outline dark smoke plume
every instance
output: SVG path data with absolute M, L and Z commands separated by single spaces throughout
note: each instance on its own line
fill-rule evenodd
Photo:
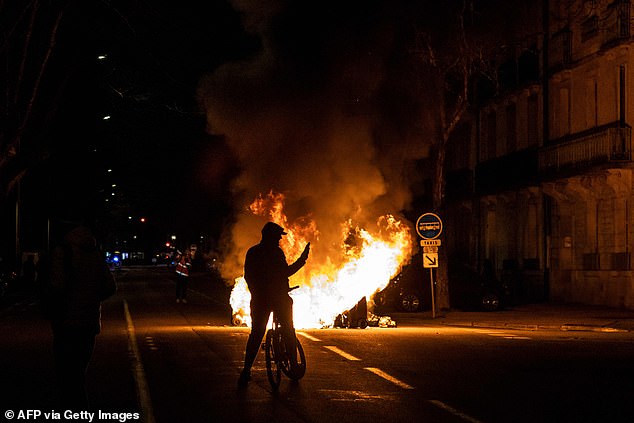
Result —
M 246 249 L 259 240 L 259 231 L 265 219 L 250 215 L 246 208 L 255 198 L 273 191 L 286 195 L 285 211 L 291 221 L 307 217 L 315 220 L 320 236 L 314 250 L 314 260 L 326 260 L 330 246 L 341 244 L 341 224 L 350 219 L 362 226 L 373 227 L 381 214 L 396 213 L 407 208 L 411 199 L 407 172 L 414 160 L 426 154 L 425 144 L 414 126 L 416 106 L 408 97 L 407 88 L 394 74 L 394 69 L 402 65 L 397 43 L 403 23 L 403 16 L 391 10 L 391 1 L 235 1 L 233 6 L 242 14 L 244 29 L 259 37 L 261 48 L 257 55 L 238 62 L 227 63 L 200 82 L 199 96 L 206 113 L 210 132 L 224 136 L 240 163 L 242 171 L 234 183 L 238 214 L 231 232 L 223 274 L 228 278 L 239 276 Z

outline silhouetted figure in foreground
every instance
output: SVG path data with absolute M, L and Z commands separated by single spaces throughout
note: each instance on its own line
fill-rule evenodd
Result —
M 89 408 L 85 389 L 85 373 L 94 348 L 96 335 L 101 331 L 101 302 L 115 293 L 116 289 L 114 278 L 97 248 L 95 239 L 90 229 L 84 226 L 78 226 L 67 232 L 61 245 L 53 250 L 50 261 L 49 314 L 52 324 L 54 354 L 61 406 L 75 410 L 84 410 Z
M 244 367 L 240 375 L 238 383 L 241 387 L 246 386 L 250 378 L 250 370 L 254 362 L 266 331 L 266 327 L 270 314 L 274 312 L 284 331 L 287 351 L 291 353 L 291 367 L 296 366 L 296 357 L 295 332 L 293 324 L 293 302 L 289 294 L 289 282 L 288 278 L 304 266 L 309 254 L 309 243 L 301 255 L 293 264 L 288 265 L 284 252 L 279 246 L 279 242 L 286 233 L 282 227 L 272 222 L 267 222 L 262 229 L 262 238 L 260 243 L 250 248 L 246 254 L 244 270 L 244 276 L 251 294 L 250 309 L 251 307 L 252 328 L 246 346 Z

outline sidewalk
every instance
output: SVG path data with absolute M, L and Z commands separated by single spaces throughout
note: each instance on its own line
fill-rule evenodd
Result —
M 475 327 L 524 330 L 551 330 L 574 331 L 613 332 L 634 332 L 634 311 L 609 308 L 597 306 L 546 304 L 531 304 L 512 307 L 498 312 L 466 311 L 460 311 L 436 312 L 436 318 L 432 318 L 432 310 L 416 313 L 388 313 L 399 327 L 426 326 L 446 325 L 451 326 Z

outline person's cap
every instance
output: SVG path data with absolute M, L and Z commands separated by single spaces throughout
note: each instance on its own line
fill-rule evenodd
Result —
M 284 231 L 284 228 L 277 224 L 273 222 L 268 222 L 263 226 L 262 230 L 262 234 L 265 235 L 285 235 L 288 233 Z

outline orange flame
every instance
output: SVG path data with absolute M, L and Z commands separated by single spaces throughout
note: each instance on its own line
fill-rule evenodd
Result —
M 316 222 L 308 217 L 295 223 L 289 222 L 283 211 L 284 205 L 284 195 L 270 192 L 266 197 L 260 196 L 248 207 L 254 215 L 262 216 L 283 226 L 288 234 L 282 240 L 280 245 L 289 261 L 293 261 L 301 252 L 307 242 L 311 241 L 311 257 L 303 270 L 291 278 L 291 284 L 301 286 L 290 294 L 294 301 L 294 323 L 297 328 L 315 328 L 332 326 L 337 315 L 351 308 L 363 297 L 369 298 L 374 293 L 384 288 L 410 258 L 412 242 L 409 228 L 391 215 L 382 216 L 377 221 L 375 229 L 356 227 L 351 220 L 341 223 L 340 245 L 334 247 L 319 245 L 319 233 Z M 236 281 L 229 300 L 234 313 L 234 323 L 250 325 L 250 294 L 244 277 L 238 277 Z

